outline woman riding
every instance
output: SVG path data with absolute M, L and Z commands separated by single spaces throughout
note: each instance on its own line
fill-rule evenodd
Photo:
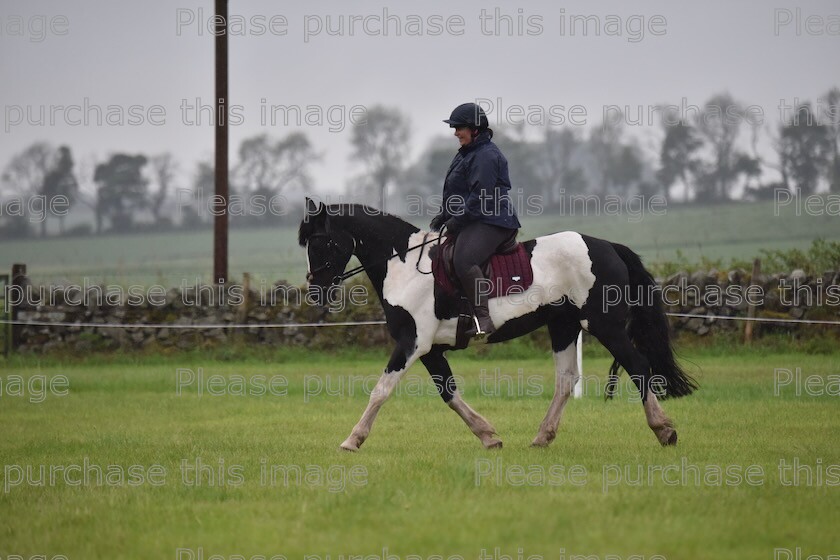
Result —
M 500 245 L 515 235 L 521 226 L 508 193 L 511 187 L 506 158 L 492 141 L 493 132 L 483 109 L 475 103 L 465 103 L 455 108 L 449 119 L 443 120 L 452 128 L 461 145 L 450 166 L 444 182 L 442 211 L 431 221 L 431 229 L 438 232 L 445 226 L 448 235 L 455 235 L 454 267 L 462 288 L 473 310 L 475 329 L 473 335 L 478 339 L 491 335 L 495 329 L 488 310 L 486 290 L 479 289 L 481 281 L 485 280 L 482 267 Z

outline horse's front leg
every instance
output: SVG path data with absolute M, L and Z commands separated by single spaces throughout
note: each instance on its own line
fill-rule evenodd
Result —
M 405 344 L 398 344 L 393 353 L 387 366 L 372 392 L 366 409 L 348 437 L 339 447 L 348 451 L 357 451 L 362 444 L 368 437 L 374 421 L 381 407 L 390 396 L 404 373 L 418 357 L 419 353 L 413 345 L 410 352 Z

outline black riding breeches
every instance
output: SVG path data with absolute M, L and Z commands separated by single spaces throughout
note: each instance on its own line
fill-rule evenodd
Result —
M 463 283 L 467 277 L 467 271 L 474 266 L 481 267 L 495 252 L 498 247 L 512 236 L 516 230 L 478 222 L 473 222 L 464 227 L 457 235 L 454 252 L 454 266 L 456 274 Z

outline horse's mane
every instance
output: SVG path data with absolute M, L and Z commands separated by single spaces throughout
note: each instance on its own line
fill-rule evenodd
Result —
M 325 206 L 325 215 L 332 220 L 336 220 L 337 224 L 351 220 L 363 227 L 368 221 L 371 226 L 376 225 L 380 226 L 385 225 L 388 230 L 397 231 L 407 226 L 416 231 L 416 228 L 401 218 L 366 205 L 345 203 Z M 308 219 L 304 218 L 299 227 L 298 239 L 300 246 L 305 246 L 310 237 L 324 226 L 319 226 L 321 214 Z

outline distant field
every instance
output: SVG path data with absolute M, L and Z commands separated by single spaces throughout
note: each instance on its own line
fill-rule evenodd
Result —
M 700 257 L 730 259 L 748 259 L 758 255 L 760 249 L 806 248 L 817 237 L 840 241 L 840 222 L 836 216 L 797 216 L 793 207 L 783 207 L 780 216 L 774 216 L 774 204 L 763 202 L 709 207 L 673 207 L 663 216 L 643 215 L 641 220 L 633 216 L 543 216 L 524 219 L 522 237 L 527 238 L 563 230 L 574 230 L 626 244 L 641 254 L 649 262 L 672 260 L 680 250 L 690 261 L 699 261 Z M 9 270 L 13 262 L 28 263 L 30 276 L 41 282 L 77 282 L 87 276 L 98 282 L 177 285 L 184 281 L 192 285 L 196 278 L 208 280 L 212 265 L 212 231 L 148 234 L 141 235 L 14 241 L 0 243 L 0 270 Z M 282 278 L 292 283 L 302 283 L 305 272 L 305 256 L 296 243 L 296 228 L 289 227 L 257 230 L 232 230 L 230 237 L 230 274 L 239 279 L 243 272 L 249 272 L 257 278 L 272 282 Z
M 91 364 L 22 359 L 0 363 L 0 381 L 23 376 L 25 395 L 0 398 L 0 556 L 132 559 L 171 558 L 178 560 L 283 555 L 286 559 L 366 557 L 375 559 L 444 556 L 524 559 L 617 558 L 717 559 L 776 558 L 776 548 L 824 558 L 838 552 L 837 528 L 840 523 L 840 422 L 830 379 L 840 371 L 838 356 L 788 354 L 689 356 L 702 389 L 691 397 L 663 403 L 675 421 L 681 438 L 676 448 L 661 448 L 647 426 L 635 392 L 605 404 L 599 390 L 609 363 L 604 357 L 584 361 L 587 395 L 568 406 L 556 441 L 547 450 L 528 447 L 552 397 L 553 377 L 550 355 L 522 360 L 493 360 L 469 354 L 453 355 L 453 368 L 468 402 L 494 423 L 505 449 L 485 451 L 459 418 L 439 400 L 425 371 L 414 367 L 381 412 L 370 438 L 356 455 L 337 450 L 364 409 L 367 393 L 386 359 L 384 348 L 380 359 L 316 355 L 304 361 L 214 361 L 191 355 L 133 361 L 128 357 L 98 358 Z M 241 396 L 231 386 L 239 376 L 253 389 L 257 377 L 284 379 L 275 395 Z M 109 483 L 97 483 L 95 471 L 79 486 L 80 472 L 57 470 L 55 482 L 40 478 L 39 469 L 66 469 L 75 465 L 115 470 Z M 43 394 L 37 381 L 61 375 L 68 379 L 67 395 Z M 774 368 L 801 369 L 802 379 L 774 390 Z M 206 376 L 177 391 L 178 369 Z M 228 387 L 225 396 L 209 395 L 210 375 L 221 375 L 214 388 Z M 116 478 L 135 466 L 134 486 Z M 282 468 L 275 479 L 261 478 L 264 468 Z M 155 464 L 164 469 L 164 476 L 151 477 Z M 480 385 L 481 375 L 500 380 Z
M 645 215 L 639 222 L 628 221 L 633 217 L 544 217 L 525 224 L 524 233 L 530 237 L 564 229 L 569 229 L 625 244 L 637 251 L 649 262 L 671 261 L 680 250 L 691 262 L 697 262 L 702 257 L 713 259 L 747 259 L 757 256 L 760 249 L 807 248 L 813 239 L 820 237 L 832 240 L 840 240 L 840 219 L 836 216 L 797 216 L 794 208 L 782 207 L 779 216 L 774 216 L 774 203 L 762 202 L 703 207 L 671 207 L 664 216 Z

